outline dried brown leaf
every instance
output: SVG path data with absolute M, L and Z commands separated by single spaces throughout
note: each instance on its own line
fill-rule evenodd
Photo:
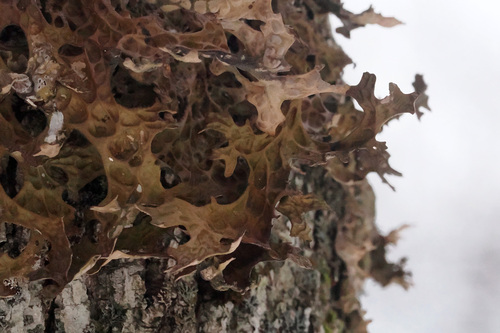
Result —
M 281 213 L 285 215 L 289 218 L 292 225 L 290 235 L 294 237 L 299 237 L 303 240 L 307 241 L 311 241 L 311 230 L 309 226 L 302 216 L 305 213 L 312 210 L 324 209 L 328 209 L 328 205 L 322 200 L 311 194 L 306 195 L 293 195 L 282 198 L 276 209 Z
M 361 27 L 365 26 L 367 24 L 376 24 L 385 27 L 392 27 L 397 25 L 402 24 L 402 22 L 393 17 L 385 17 L 378 13 L 375 13 L 374 9 L 370 6 L 367 10 L 359 14 L 354 14 L 342 8 L 336 13 L 341 20 L 344 26 L 336 29 L 337 32 L 343 35 L 348 38 L 350 37 L 350 32 L 355 29 Z

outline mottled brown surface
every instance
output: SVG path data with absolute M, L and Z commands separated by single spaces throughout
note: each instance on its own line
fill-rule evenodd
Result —
M 0 280 L 0 327 L 8 331 L 125 332 L 254 331 L 277 332 L 362 331 L 366 325 L 357 297 L 369 275 L 384 285 L 395 281 L 407 287 L 407 275 L 399 265 L 386 263 L 384 247 L 398 237 L 382 237 L 374 226 L 374 195 L 364 178 L 368 172 L 399 174 L 389 166 L 385 143 L 374 140 L 386 121 L 425 106 L 425 82 L 418 76 L 415 93 L 404 94 L 392 83 L 389 96 L 379 101 L 374 95 L 375 76 L 366 72 L 358 85 L 350 87 L 342 83 L 341 72 L 350 60 L 335 43 L 328 27 L 328 11 L 338 15 L 344 24 L 342 34 L 370 22 L 390 26 L 399 22 L 369 11 L 356 15 L 344 10 L 338 1 L 213 0 L 209 1 L 1 1 L 0 50 Z M 364 111 L 355 109 L 352 98 L 359 103 Z

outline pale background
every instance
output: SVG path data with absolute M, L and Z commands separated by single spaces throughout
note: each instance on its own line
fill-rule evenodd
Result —
M 474 1 L 400 0 L 345 0 L 345 8 L 357 14 L 372 5 L 376 11 L 388 16 L 395 16 L 406 24 L 389 29 L 371 25 L 351 31 L 351 40 L 335 33 L 337 41 L 357 65 L 347 67 L 344 77 L 349 84 L 357 85 L 363 72 L 368 71 L 377 75 L 376 95 L 380 99 L 388 94 L 388 82 L 395 82 L 406 94 L 413 91 L 411 84 L 416 73 L 423 74 L 428 86 L 429 104 L 433 111 L 425 114 L 421 121 L 409 115 L 393 121 L 377 139 L 387 141 L 393 167 L 404 174 L 402 178 L 390 177 L 389 181 L 396 186 L 396 193 L 380 182 L 377 176 L 369 177 L 377 196 L 377 224 L 386 233 L 404 223 L 411 224 L 396 247 L 392 248 L 389 257 L 394 260 L 408 255 L 408 267 L 413 273 L 414 287 L 407 292 L 397 286 L 382 289 L 369 280 L 362 302 L 369 318 L 374 320 L 368 327 L 371 333 L 403 332 L 500 333 L 500 128 L 500 2 L 483 0 Z M 332 25 L 337 28 L 341 21 L 332 17 Z

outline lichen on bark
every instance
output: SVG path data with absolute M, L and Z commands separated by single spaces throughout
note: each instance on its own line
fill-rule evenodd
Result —
M 11 331 L 98 332 L 110 331 L 133 332 L 365 331 L 367 323 L 357 297 L 369 276 L 383 285 L 393 282 L 409 287 L 408 273 L 398 264 L 385 261 L 385 246 L 397 239 L 395 231 L 387 236 L 380 235 L 374 223 L 374 194 L 365 179 L 367 173 L 400 174 L 389 166 L 387 146 L 375 138 L 386 122 L 405 113 L 421 115 L 420 107 L 428 108 L 423 78 L 417 75 L 414 93 L 404 94 L 392 83 L 389 96 L 379 101 L 374 95 L 375 76 L 366 72 L 357 86 L 348 86 L 341 79 L 342 69 L 351 61 L 335 42 L 328 24 L 328 14 L 336 14 L 345 25 L 336 31 L 348 36 L 351 30 L 369 23 L 391 26 L 400 22 L 368 10 L 358 15 L 346 11 L 339 1 L 204 0 L 131 0 L 53 1 L 7 0 L 0 2 L 0 297 L 0 328 Z M 356 100 L 363 110 L 356 109 L 352 100 Z

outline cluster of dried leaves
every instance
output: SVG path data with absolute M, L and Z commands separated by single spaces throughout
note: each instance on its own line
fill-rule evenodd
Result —
M 420 113 L 419 106 L 426 106 L 425 85 L 420 76 L 416 82 L 417 93 L 404 94 L 392 83 L 389 96 L 379 101 L 374 95 L 375 75 L 365 73 L 357 87 L 344 85 L 339 74 L 351 61 L 334 42 L 325 23 L 328 13 L 336 14 L 345 25 L 336 31 L 348 36 L 352 29 L 372 22 L 391 27 L 399 21 L 376 14 L 371 8 L 358 16 L 343 9 L 339 0 L 274 1 L 268 0 L 152 0 L 84 0 L 4 1 L 0 5 L 0 183 L 0 279 L 0 295 L 14 296 L 18 279 L 47 280 L 46 285 L 59 290 L 79 274 L 96 272 L 111 259 L 153 257 L 170 258 L 172 272 L 180 276 L 204 267 L 200 274 L 207 279 L 222 279 L 226 288 L 243 291 L 248 285 L 249 272 L 258 261 L 291 259 L 306 267 L 312 264 L 289 244 L 272 236 L 273 220 L 279 211 L 291 220 L 291 236 L 310 240 L 310 229 L 301 217 L 305 211 L 327 208 L 319 198 L 294 192 L 287 186 L 291 170 L 304 165 L 322 165 L 334 179 L 347 185 L 363 180 L 367 173 L 398 174 L 389 166 L 385 143 L 376 141 L 375 136 L 387 121 L 404 113 Z M 358 192 L 352 194 L 336 240 L 338 252 L 347 265 L 349 275 L 366 277 L 370 269 L 361 270 L 359 262 L 376 248 L 372 233 L 364 234 L 363 217 L 366 207 L 359 208 Z M 352 101 L 356 100 L 364 111 L 357 110 Z

